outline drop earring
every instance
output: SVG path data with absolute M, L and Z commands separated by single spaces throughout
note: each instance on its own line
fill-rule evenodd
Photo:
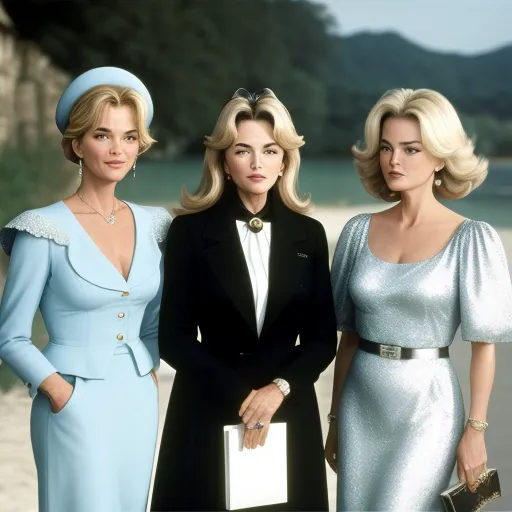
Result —
M 437 178 L 434 180 L 434 184 L 439 187 L 440 185 L 441 187 L 442 182 L 443 181 L 439 178 Z M 436 173 L 440 171 L 442 169 L 437 169 L 437 168 L 433 171 Z
M 79 158 L 79 168 L 78 173 L 80 180 L 83 176 L 83 162 L 82 158 Z
M 135 179 L 136 173 L 136 158 L 135 160 L 132 168 L 133 172 L 133 176 Z

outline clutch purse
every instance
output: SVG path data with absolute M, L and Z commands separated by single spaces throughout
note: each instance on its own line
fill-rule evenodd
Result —
M 478 479 L 479 484 L 475 493 L 472 493 L 467 487 L 466 483 L 461 482 L 444 491 L 441 495 L 441 499 L 444 507 L 445 512 L 476 512 L 480 511 L 491 501 L 502 496 L 497 469 L 487 469 Z

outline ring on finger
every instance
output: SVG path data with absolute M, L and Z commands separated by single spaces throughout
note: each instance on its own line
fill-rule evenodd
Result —
M 249 430 L 260 430 L 264 428 L 264 423 L 260 422 L 258 422 L 253 426 L 246 426 L 246 429 Z

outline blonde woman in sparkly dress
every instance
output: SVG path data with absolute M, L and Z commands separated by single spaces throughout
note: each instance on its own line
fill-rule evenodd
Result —
M 441 511 L 440 493 L 448 487 L 455 464 L 459 478 L 472 486 L 485 467 L 487 459 L 484 432 L 495 367 L 495 343 L 512 341 L 512 292 L 505 252 L 496 231 L 487 223 L 464 218 L 444 206 L 437 198 L 462 199 L 483 182 L 487 173 L 487 160 L 477 157 L 452 105 L 436 91 L 399 89 L 385 94 L 370 112 L 366 123 L 365 146 L 352 148 L 362 185 L 374 196 L 397 204 L 380 213 L 357 215 L 347 223 L 339 239 L 332 267 L 332 280 L 338 327 L 342 334 L 336 361 L 330 426 L 326 446 L 326 459 L 338 475 L 337 511 Z M 460 325 L 463 339 L 472 343 L 471 396 L 467 423 L 459 383 L 447 352 Z

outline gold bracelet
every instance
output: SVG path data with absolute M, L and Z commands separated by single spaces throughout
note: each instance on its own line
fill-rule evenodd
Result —
M 468 418 L 467 423 L 469 425 L 474 429 L 480 432 L 485 432 L 488 427 L 488 423 L 484 421 L 476 420 L 472 418 Z

